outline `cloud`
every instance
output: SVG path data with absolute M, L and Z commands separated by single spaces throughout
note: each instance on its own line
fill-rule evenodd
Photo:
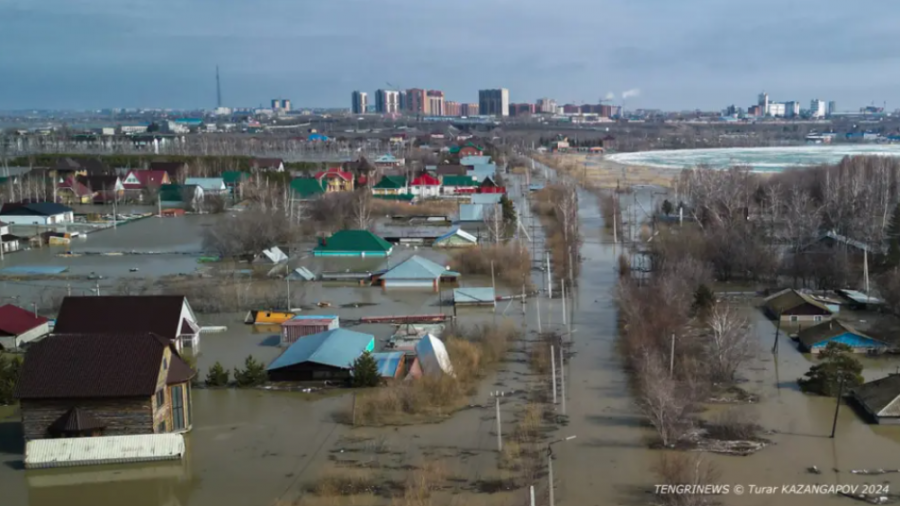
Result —
M 634 98 L 639 97 L 641 94 L 641 90 L 636 88 L 634 88 L 626 91 L 622 93 L 622 97 L 623 99 Z
M 611 92 L 607 92 L 607 93 L 605 96 L 605 100 L 615 100 L 616 96 L 615 93 Z

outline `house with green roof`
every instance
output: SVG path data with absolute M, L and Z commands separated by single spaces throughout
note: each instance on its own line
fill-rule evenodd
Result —
M 463 146 L 459 146 L 457 145 L 450 147 L 449 152 L 452 154 L 457 155 L 461 157 L 474 156 L 483 156 L 484 148 L 475 144 L 472 142 L 468 142 Z
M 290 186 L 296 198 L 303 200 L 312 199 L 326 192 L 319 179 L 311 178 L 296 178 L 291 181 Z
M 163 208 L 178 208 L 195 207 L 202 198 L 203 194 L 201 188 L 195 185 L 169 184 L 160 185 L 159 194 L 160 206 Z
M 367 230 L 343 230 L 335 233 L 330 237 L 320 239 L 319 244 L 313 251 L 314 256 L 336 256 L 365 257 L 369 256 L 380 257 L 387 257 L 392 253 L 393 245 L 382 238 Z
M 407 178 L 404 176 L 395 176 L 389 175 L 383 177 L 377 184 L 372 187 L 372 193 L 376 196 L 405 194 L 408 193 L 408 189 Z
M 464 176 L 449 176 L 442 176 L 441 185 L 442 183 L 441 193 L 447 195 L 451 195 L 459 193 L 464 193 L 466 189 L 470 192 L 476 188 L 477 184 L 474 178 L 468 175 Z
M 222 178 L 228 188 L 233 188 L 244 182 L 250 181 L 251 176 L 248 172 L 238 171 L 224 171 L 222 174 Z

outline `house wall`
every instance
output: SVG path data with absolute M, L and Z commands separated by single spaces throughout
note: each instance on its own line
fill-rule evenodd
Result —
M 795 322 L 817 322 L 830 320 L 833 316 L 830 312 L 808 303 L 804 303 L 781 314 L 781 321 L 786 323 Z M 773 316 L 777 318 L 777 314 Z M 771 309 L 768 310 L 772 313 Z
M 439 279 L 428 279 L 424 280 L 418 279 L 391 279 L 382 281 L 382 286 L 384 290 L 391 289 L 407 288 L 420 289 L 429 289 L 436 292 L 438 291 L 439 283 Z
M 46 322 L 18 336 L 0 336 L 0 345 L 3 349 L 12 350 L 21 349 L 29 343 L 49 334 L 49 322 Z
M 865 353 L 871 350 L 883 349 L 887 348 L 885 344 L 864 337 L 859 335 L 848 332 L 825 341 L 814 344 L 809 351 L 812 353 L 818 353 L 824 350 L 829 342 L 834 342 L 849 345 L 855 353 Z
M 172 355 L 170 348 L 166 347 L 164 351 L 163 359 L 160 364 L 156 387 L 154 391 L 152 412 L 153 416 L 153 424 L 154 432 L 161 433 L 171 430 L 172 425 L 171 420 L 171 399 L 166 384 L 166 380 L 168 373 L 168 367 L 171 362 Z M 156 398 L 156 392 L 163 392 L 163 403 L 159 405 Z M 160 424 L 166 425 L 160 428 Z
M 19 402 L 25 440 L 42 439 L 51 437 L 47 431 L 52 424 L 74 406 L 84 409 L 107 427 L 102 434 L 107 436 L 116 435 L 154 434 L 152 398 L 134 397 L 128 398 L 94 399 L 62 399 L 50 400 L 24 399 Z
M 307 362 L 267 372 L 270 381 L 310 381 L 333 380 L 344 380 L 350 378 L 350 370 L 309 362 Z

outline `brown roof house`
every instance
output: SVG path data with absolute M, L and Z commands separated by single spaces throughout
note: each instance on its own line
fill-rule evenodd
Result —
M 892 374 L 886 377 L 863 384 L 852 391 L 852 396 L 856 401 L 877 424 L 900 424 L 900 375 Z
M 834 312 L 828 306 L 809 295 L 790 289 L 786 289 L 770 296 L 764 300 L 764 306 L 770 317 L 784 323 L 817 322 L 826 321 L 832 318 Z
M 261 171 L 284 172 L 285 169 L 283 160 L 280 158 L 255 158 L 251 160 L 250 165 L 251 169 L 255 171 Z
M 188 164 L 185 162 L 151 162 L 148 170 L 161 171 L 159 170 L 167 172 L 172 183 L 182 183 L 187 175 L 189 168 Z
M 16 390 L 16 396 L 19 400 L 25 441 L 47 438 L 153 434 L 190 431 L 192 425 L 190 381 L 196 374 L 182 359 L 168 340 L 152 333 L 57 334 L 36 343 L 26 353 Z
M 185 296 L 173 295 L 152 295 L 148 296 L 77 296 L 64 298 L 53 333 L 68 334 L 105 333 L 138 333 L 151 332 L 170 341 L 180 353 L 185 346 L 192 348 L 193 353 L 199 353 L 199 336 L 200 326 Z

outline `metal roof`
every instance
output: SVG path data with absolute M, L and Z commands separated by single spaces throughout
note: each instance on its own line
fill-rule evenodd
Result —
M 876 297 L 866 295 L 865 293 L 855 290 L 845 289 L 837 291 L 842 295 L 858 303 L 865 304 L 883 304 L 884 301 Z
M 499 204 L 501 199 L 502 194 L 498 193 L 486 193 L 484 194 L 475 194 L 471 195 L 471 204 Z
M 461 158 L 460 165 L 465 165 L 472 166 L 470 165 L 488 164 L 491 160 L 491 156 L 466 156 Z
M 383 280 L 415 279 L 435 279 L 445 275 L 458 276 L 459 273 L 447 270 L 445 267 L 425 258 L 415 255 L 391 269 L 382 276 Z
M 886 413 L 882 413 L 887 407 L 891 405 L 900 394 L 900 375 L 896 374 L 891 374 L 886 377 L 866 383 L 853 389 L 853 395 L 873 413 L 883 417 Z
M 459 210 L 459 221 L 464 222 L 479 222 L 484 220 L 486 210 L 491 208 L 491 205 L 477 204 L 461 204 Z
M 107 464 L 145 462 L 181 459 L 185 452 L 184 437 L 180 434 L 148 434 L 142 435 L 48 439 L 34 440 L 27 442 L 25 452 L 25 468 L 32 469 Z
M 379 374 L 383 377 L 395 377 L 397 370 L 405 355 L 401 350 L 397 352 L 381 352 L 371 354 L 377 363 Z
M 269 371 L 308 362 L 342 368 L 349 368 L 353 362 L 357 358 L 365 351 L 374 347 L 374 335 L 339 328 L 307 336 L 295 342 L 268 366 Z
M 452 365 L 444 343 L 440 339 L 430 334 L 426 334 L 417 344 L 415 350 L 418 357 L 420 366 L 424 374 L 430 376 L 440 376 L 444 374 L 454 375 Z
M 816 344 L 829 340 L 847 333 L 884 345 L 885 343 L 861 332 L 850 326 L 839 321 L 831 320 L 804 329 L 799 332 L 797 336 L 798 340 L 808 348 Z
M 206 191 L 222 191 L 226 189 L 226 186 L 223 178 L 205 178 L 194 177 L 185 179 L 185 185 L 195 185 L 200 187 Z
M 338 319 L 339 317 L 335 315 L 299 315 L 283 323 L 282 326 L 308 326 L 327 325 Z
M 463 288 L 458 288 L 453 290 L 453 299 L 455 303 L 482 303 L 486 302 L 493 303 L 495 300 L 495 290 L 491 287 L 465 287 Z
M 44 317 L 35 315 L 35 313 L 18 307 L 11 304 L 0 306 L 0 335 L 4 334 L 11 335 L 20 335 L 46 323 L 48 319 Z
M 437 244 L 441 242 L 454 236 L 458 236 L 473 243 L 477 243 L 477 237 L 465 231 L 458 227 L 457 227 L 446 233 L 442 235 L 435 239 L 434 243 Z

